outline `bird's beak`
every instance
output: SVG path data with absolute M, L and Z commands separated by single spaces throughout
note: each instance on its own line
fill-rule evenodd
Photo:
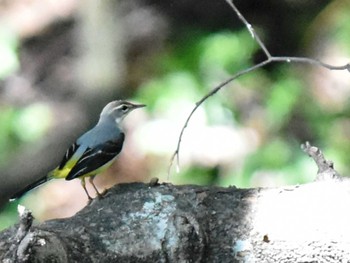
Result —
M 133 104 L 134 108 L 134 109 L 146 107 L 146 105 L 144 104 Z

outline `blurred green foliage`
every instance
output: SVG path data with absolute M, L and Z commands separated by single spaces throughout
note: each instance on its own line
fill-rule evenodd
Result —
M 337 110 L 325 107 L 313 94 L 308 77 L 311 73 L 310 66 L 286 63 L 280 63 L 272 68 L 255 71 L 240 78 L 207 100 L 201 107 L 205 112 L 208 125 L 229 124 L 235 127 L 242 127 L 253 121 L 262 123 L 263 129 L 258 131 L 262 139 L 256 151 L 248 155 L 241 166 L 233 167 L 229 171 L 224 167 L 193 166 L 183 167 L 179 175 L 173 174 L 176 183 L 214 184 L 225 186 L 234 184 L 239 187 L 247 187 L 265 185 L 258 175 L 267 174 L 271 185 L 295 184 L 313 181 L 317 169 L 312 161 L 300 149 L 300 144 L 308 140 L 325 150 L 328 158 L 340 163 L 347 163 L 350 159 L 347 153 L 350 145 L 343 121 L 339 116 L 349 114 L 349 105 Z M 210 90 L 233 74 L 254 64 L 254 58 L 259 48 L 245 29 L 233 32 L 226 31 L 213 33 L 192 33 L 184 37 L 187 41 L 172 42 L 167 50 L 161 55 L 155 67 L 159 67 L 159 74 L 140 87 L 138 99 L 147 102 L 152 110 L 168 110 L 181 108 L 181 102 L 187 101 L 193 103 L 201 98 Z M 337 45 L 341 46 L 349 42 L 349 16 L 340 16 L 338 21 L 331 30 L 336 29 Z M 260 112 L 257 116 L 258 120 L 252 120 L 246 115 L 255 114 L 243 106 L 246 95 L 247 101 Z M 349 169 L 339 164 L 340 170 L 346 174 Z M 330 152 L 327 147 L 340 149 Z
M 18 40 L 15 34 L 8 28 L 0 25 L 0 56 L 1 60 L 0 67 L 0 80 L 11 74 L 19 68 L 19 62 L 17 54 Z
M 13 128 L 13 123 L 15 116 L 15 111 L 13 108 L 7 107 L 3 107 L 0 111 L 0 124 L 1 122 L 0 131 L 0 154 L 1 156 L 0 161 L 0 165 L 4 165 L 11 151 L 18 145 L 18 139 L 17 141 L 14 137 Z
M 271 89 L 269 93 L 266 97 L 266 104 L 265 106 L 267 118 L 268 123 L 272 126 L 271 129 L 275 128 L 280 129 L 282 125 L 289 121 L 294 108 L 295 108 L 300 97 L 302 93 L 302 89 L 305 88 L 299 80 L 292 77 L 292 76 L 281 73 L 281 78 L 277 79 L 275 83 L 270 87 Z
M 22 108 L 18 108 L 11 106 L 4 106 L 0 107 L 0 164 L 0 168 L 6 166 L 11 157 L 22 147 L 29 145 L 38 144 L 38 143 L 45 133 L 50 125 L 51 117 L 49 109 L 45 104 L 39 103 L 35 103 Z M 16 222 L 18 217 L 17 212 L 17 207 L 18 201 L 6 204 L 8 205 L 2 209 L 0 213 L 0 230 L 9 226 Z
M 19 149 L 25 145 L 36 143 L 42 138 L 50 124 L 51 116 L 49 109 L 44 103 L 35 103 L 22 107 L 18 107 L 6 104 L 6 102 L 0 103 L 0 168 L 6 166 L 11 157 L 16 154 Z M 0 67 L 0 81 L 5 79 L 10 76 L 19 69 L 19 60 L 17 51 L 18 45 L 18 40 L 15 34 L 9 29 L 4 27 L 0 27 L 0 56 L 1 60 Z M 17 219 L 17 206 L 18 202 L 7 203 L 6 207 L 2 208 L 0 215 L 0 230 L 12 225 Z
M 155 77 L 139 88 L 138 99 L 145 102 L 153 110 L 165 111 L 172 108 L 179 109 L 184 101 L 192 102 L 197 101 L 206 93 L 216 85 L 232 74 L 253 65 L 254 54 L 259 49 L 247 31 L 243 30 L 236 32 L 203 33 L 199 36 L 194 34 L 191 38 L 186 38 L 186 43 L 174 43 L 167 53 L 159 55 L 159 67 L 162 71 L 159 77 Z M 216 167 L 217 173 L 212 173 L 213 167 L 189 167 L 182 169 L 180 175 L 174 175 L 174 180 L 179 183 L 215 184 L 225 186 L 233 184 L 242 187 L 248 187 L 252 185 L 252 177 L 256 171 L 263 169 L 274 171 L 281 171 L 281 169 L 290 169 L 296 161 L 306 157 L 299 150 L 298 139 L 290 140 L 278 135 L 283 127 L 290 119 L 304 89 L 302 81 L 295 77 L 290 66 L 277 68 L 278 73 L 274 79 L 270 78 L 270 73 L 262 70 L 247 75 L 236 81 L 238 89 L 252 89 L 255 93 L 264 92 L 257 95 L 264 117 L 263 121 L 269 130 L 270 138 L 255 153 L 248 156 L 243 167 L 237 170 L 226 172 L 220 172 L 220 167 Z M 222 124 L 240 125 L 233 123 L 238 123 L 244 119 L 240 107 L 240 97 L 235 96 L 236 91 L 234 86 L 231 96 L 224 91 L 220 92 L 203 104 L 209 125 Z M 284 180 L 292 183 L 301 182 L 300 178 L 296 178 L 294 174 L 291 178 Z M 265 87 L 261 84 L 270 84 Z M 297 152 L 294 156 L 291 152 Z
M 0 215 L 0 231 L 14 224 L 17 220 L 18 216 L 17 212 L 17 208 L 18 202 L 10 202 L 1 210 Z
M 261 69 L 241 77 L 207 100 L 199 109 L 205 116 L 206 124 L 210 126 L 225 125 L 237 130 L 249 127 L 256 130 L 259 138 L 256 148 L 237 163 L 229 164 L 205 165 L 194 162 L 181 168 L 180 174 L 173 174 L 171 179 L 176 183 L 246 187 L 259 186 L 266 184 L 279 185 L 311 182 L 316 174 L 317 167 L 300 149 L 300 144 L 308 140 L 320 147 L 329 159 L 333 160 L 342 174 L 346 174 L 350 172 L 346 164 L 350 162 L 349 118 L 350 108 L 348 103 L 335 107 L 322 105 L 321 99 L 317 98 L 310 87 L 310 66 L 287 63 L 280 63 L 268 68 Z M 247 30 L 243 29 L 234 31 L 208 32 L 189 29 L 187 33 L 180 39 L 172 41 L 156 59 L 154 66 L 157 73 L 140 87 L 136 95 L 136 99 L 146 104 L 149 111 L 154 113 L 156 117 L 185 116 L 204 95 L 217 85 L 240 70 L 254 65 L 259 48 Z M 10 157 L 21 145 L 38 142 L 50 124 L 51 118 L 48 108 L 42 104 L 34 104 L 26 107 L 18 108 L 6 105 L 0 105 L 0 166 L 5 164 Z M 334 42 L 336 48 L 341 48 L 350 55 L 350 23 L 349 8 L 340 8 L 329 20 L 335 21 L 327 28 L 327 38 Z M 17 44 L 16 38 L 8 32 L 0 28 L 0 56 L 2 60 L 0 67 L 0 81 L 18 69 Z M 16 216 L 16 203 L 11 203 L 5 211 L 0 214 L 0 229 L 12 222 Z M 315 21 L 315 28 L 323 28 L 322 23 Z M 159 173 L 166 174 L 166 167 Z M 332 65 L 338 62 L 326 61 Z M 151 175 L 155 175 L 155 171 L 150 171 Z M 180 118 L 183 124 L 186 119 Z
M 1 122 L 0 131 L 0 167 L 6 164 L 7 160 L 21 147 L 26 144 L 35 143 L 43 137 L 50 125 L 51 119 L 51 113 L 48 106 L 42 103 L 34 103 L 26 107 L 18 108 L 11 106 L 4 106 L 0 107 L 0 124 Z

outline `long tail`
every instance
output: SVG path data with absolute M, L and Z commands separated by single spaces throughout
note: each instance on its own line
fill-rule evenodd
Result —
M 51 176 L 46 175 L 45 176 L 39 179 L 31 184 L 30 184 L 20 191 L 16 193 L 12 196 L 10 200 L 14 200 L 21 197 L 26 193 L 31 190 L 48 181 L 53 178 L 49 177 Z

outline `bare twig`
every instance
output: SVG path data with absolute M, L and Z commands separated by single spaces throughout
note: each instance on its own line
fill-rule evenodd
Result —
M 259 36 L 255 31 L 255 30 L 252 25 L 248 22 L 238 9 L 233 3 L 233 1 L 229 0 L 225 0 L 231 7 L 234 11 L 243 24 L 245 25 L 247 29 L 250 33 L 252 37 L 257 43 L 263 51 L 267 57 L 267 58 L 271 58 L 271 54 L 270 53 L 263 42 L 262 41 Z
M 230 6 L 240 20 L 245 26 L 250 33 L 252 37 L 256 42 L 264 53 L 266 55 L 267 59 L 253 66 L 246 69 L 240 71 L 231 77 L 221 83 L 210 91 L 197 102 L 196 102 L 195 106 L 188 116 L 181 130 L 178 140 L 177 147 L 171 158 L 168 170 L 168 179 L 169 177 L 171 168 L 176 157 L 177 169 L 178 172 L 179 168 L 179 157 L 180 147 L 182 139 L 184 132 L 188 125 L 193 115 L 200 105 L 204 103 L 207 99 L 215 94 L 230 83 L 235 80 L 239 77 L 253 71 L 275 62 L 294 63 L 300 63 L 313 65 L 322 67 L 331 70 L 348 70 L 350 73 L 350 62 L 344 65 L 336 66 L 325 63 L 316 59 L 301 57 L 275 56 L 271 55 L 271 54 L 254 29 L 252 25 L 248 22 L 235 5 L 232 0 L 225 0 Z
M 316 59 L 314 59 L 303 57 L 296 57 L 274 56 L 269 60 L 272 62 L 283 62 L 292 63 L 290 62 L 296 63 L 300 63 L 313 65 L 318 66 L 331 70 L 348 70 L 350 73 L 350 63 L 348 63 L 344 65 L 336 66 L 325 63 Z
M 174 161 L 175 157 L 177 158 L 177 172 L 179 169 L 179 155 L 180 147 L 182 139 L 184 132 L 187 127 L 190 120 L 195 112 L 199 106 L 207 100 L 207 99 L 215 94 L 224 87 L 231 82 L 239 77 L 248 73 L 264 66 L 269 63 L 271 62 L 267 60 L 264 61 L 246 69 L 240 71 L 233 76 L 221 83 L 204 96 L 201 100 L 198 101 L 187 118 L 183 127 L 181 130 L 178 141 L 177 146 L 177 147 L 171 158 L 170 164 L 168 170 L 168 177 L 169 179 L 170 170 Z

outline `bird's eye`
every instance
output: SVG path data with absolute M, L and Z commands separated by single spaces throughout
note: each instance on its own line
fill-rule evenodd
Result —
M 125 105 L 124 104 L 121 108 L 122 111 L 125 112 L 128 110 L 128 107 Z

